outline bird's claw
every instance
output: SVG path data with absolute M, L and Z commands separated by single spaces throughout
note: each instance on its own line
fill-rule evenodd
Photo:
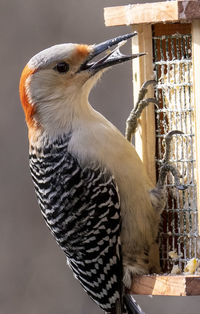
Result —
M 145 99 L 144 98 L 148 90 L 148 86 L 152 84 L 155 85 L 157 81 L 153 80 L 149 80 L 145 82 L 144 82 L 139 92 L 138 99 L 128 118 L 126 122 L 126 131 L 125 135 L 127 139 L 127 140 L 131 142 L 133 136 L 137 128 L 138 124 L 138 119 L 139 119 L 144 108 L 148 106 L 151 103 L 157 105 L 158 103 L 157 99 L 153 98 L 149 98 Z
M 141 90 L 143 90 L 147 88 L 148 86 L 152 84 L 152 85 L 156 85 L 156 80 L 148 80 L 144 82 L 141 88 Z
M 181 135 L 185 134 L 181 131 L 177 130 L 171 130 L 173 131 L 169 131 L 165 136 L 165 153 L 164 157 L 162 161 L 162 164 L 167 163 L 169 162 L 171 149 L 170 150 L 170 146 L 172 139 L 173 135 Z
M 171 165 L 169 161 L 170 157 L 170 146 L 173 135 L 181 135 L 185 134 L 181 131 L 177 130 L 173 130 L 173 131 L 168 132 L 165 137 L 165 145 L 166 145 L 164 158 L 163 158 L 162 162 L 162 166 L 160 168 L 159 178 L 158 179 L 157 186 L 161 188 L 164 186 L 165 181 L 168 171 L 169 173 L 170 171 L 174 178 L 176 188 L 180 190 L 184 190 L 188 188 L 186 187 L 188 186 L 181 184 L 180 179 L 182 177 L 179 172 L 177 168 L 175 166 Z
M 181 176 L 179 172 L 176 167 L 172 165 L 167 162 L 166 163 L 162 165 L 160 169 L 159 178 L 157 184 L 158 187 L 162 188 L 164 185 L 167 174 L 169 171 L 173 175 L 176 188 L 180 190 L 184 190 L 188 188 L 186 187 L 188 186 L 181 184 L 180 180 Z

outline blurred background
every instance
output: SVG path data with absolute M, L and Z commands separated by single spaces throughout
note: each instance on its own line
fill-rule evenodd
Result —
M 131 31 L 131 27 L 120 27 L 108 28 L 104 27 L 103 7 L 108 6 L 129 4 L 123 0 L 28 0 L 17 0 L 13 1 L 0 0 L 0 32 L 1 46 L 0 50 L 1 78 L 0 90 L 1 100 L 0 127 L 0 251 L 0 314 L 98 314 L 102 313 L 83 291 L 66 265 L 65 257 L 52 237 L 44 222 L 37 203 L 32 184 L 28 164 L 28 149 L 27 130 L 18 95 L 18 85 L 21 71 L 32 55 L 43 49 L 55 44 L 67 42 L 88 43 L 88 44 L 97 43 L 109 38 Z M 111 121 L 124 133 L 126 119 L 132 106 L 131 66 L 130 62 L 116 67 L 106 73 L 103 78 L 95 88 L 90 96 L 90 103 Z M 147 314 L 161 314 L 198 313 L 200 306 L 200 297 L 151 297 L 137 296 L 136 299 Z M 125 49 L 130 49 L 130 42 Z

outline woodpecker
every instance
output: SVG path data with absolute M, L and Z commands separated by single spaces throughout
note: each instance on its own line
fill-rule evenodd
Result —
M 66 255 L 67 261 L 75 276 L 92 299 L 107 313 L 117 314 L 122 313 L 139 313 L 136 304 L 134 310 L 124 297 L 125 288 L 130 288 L 133 276 L 159 270 L 159 263 L 153 259 L 161 212 L 164 206 L 165 200 L 162 190 L 155 187 L 148 176 L 143 165 L 132 144 L 128 142 L 116 127 L 98 112 L 93 109 L 88 101 L 88 96 L 92 88 L 105 70 L 114 65 L 142 56 L 144 54 L 125 55 L 120 52 L 119 45 L 137 34 L 131 33 L 111 39 L 99 44 L 89 45 L 67 43 L 53 46 L 42 51 L 32 57 L 23 70 L 20 81 L 20 96 L 28 128 L 30 169 L 37 197 L 42 214 L 55 239 Z M 108 52 L 99 59 L 95 58 L 104 52 Z M 110 50 L 113 45 L 116 49 Z

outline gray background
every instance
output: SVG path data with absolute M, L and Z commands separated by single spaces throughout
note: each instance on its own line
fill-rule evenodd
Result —
M 60 0 L 54 1 L 42 0 L 18 0 L 14 1 L 0 0 L 0 38 L 1 42 L 0 55 L 0 74 L 1 78 L 0 91 L 1 100 L 0 131 L 0 241 L 0 314 L 88 314 L 101 313 L 84 292 L 72 275 L 66 264 L 64 255 L 58 247 L 45 224 L 38 208 L 28 168 L 28 150 L 27 131 L 18 95 L 18 83 L 22 69 L 31 56 L 43 49 L 54 44 L 63 42 L 96 43 L 120 34 L 131 31 L 129 27 L 123 27 L 105 28 L 103 17 L 103 6 L 128 4 L 122 0 L 109 1 L 103 0 Z M 114 68 L 105 74 L 103 78 L 91 94 L 90 100 L 94 107 L 102 113 L 124 132 L 125 120 L 131 108 L 132 101 L 131 72 L 131 64 L 129 63 Z M 182 297 L 178 298 L 168 297 L 146 297 L 138 296 L 137 299 L 147 314 L 176 314 L 180 313 L 191 314 L 200 312 L 200 297 Z

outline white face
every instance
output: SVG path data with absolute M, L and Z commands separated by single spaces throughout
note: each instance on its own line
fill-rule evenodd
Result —
M 35 73 L 33 73 L 27 83 L 27 90 L 29 101 L 36 108 L 34 118 L 44 129 L 51 125 L 51 128 L 65 128 L 72 119 L 80 110 L 87 102 L 89 92 L 94 84 L 100 76 L 102 71 L 100 71 L 96 74 L 86 70 L 84 71 L 79 71 L 80 67 L 87 59 L 91 51 L 92 46 L 72 44 L 64 44 L 51 47 L 34 56 L 28 63 L 28 67 L 32 69 L 37 69 Z
M 20 84 L 20 95 L 25 114 L 26 119 L 29 129 L 37 129 L 50 130 L 50 129 L 57 130 L 69 128 L 72 123 L 75 119 L 79 121 L 92 110 L 88 103 L 88 96 L 91 89 L 105 69 L 117 64 L 130 60 L 144 54 L 137 54 L 128 56 L 121 54 L 119 48 L 123 42 L 137 34 L 131 33 L 114 38 L 93 46 L 74 44 L 64 44 L 53 46 L 38 53 L 30 60 L 22 73 Z M 95 61 L 95 57 L 106 51 L 107 54 Z M 117 47 L 113 50 L 109 50 L 113 46 Z

